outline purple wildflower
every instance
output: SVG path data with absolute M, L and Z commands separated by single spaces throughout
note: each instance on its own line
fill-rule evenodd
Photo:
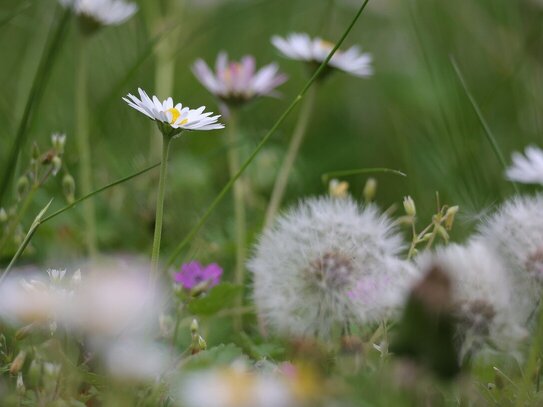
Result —
M 221 267 L 218 264 L 214 263 L 204 266 L 199 261 L 191 261 L 191 262 L 183 264 L 180 272 L 174 274 L 174 281 L 182 286 L 185 290 L 191 290 L 200 284 L 207 283 L 206 288 L 210 288 L 218 284 L 219 284 L 223 271 Z

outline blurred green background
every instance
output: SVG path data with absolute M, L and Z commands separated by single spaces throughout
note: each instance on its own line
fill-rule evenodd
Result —
M 409 193 L 416 201 L 422 226 L 435 210 L 435 191 L 439 191 L 443 202 L 461 205 L 460 215 L 452 237 L 460 242 L 473 228 L 475 223 L 494 205 L 513 192 L 449 61 L 454 56 L 506 157 L 530 143 L 541 143 L 543 4 L 527 0 L 462 0 L 454 2 L 439 0 L 372 0 L 344 45 L 358 44 L 374 56 L 375 75 L 363 80 L 339 72 L 320 85 L 316 109 L 291 181 L 285 206 L 305 196 L 327 192 L 320 176 L 325 172 L 366 167 L 388 167 L 406 172 L 407 179 L 388 174 L 375 174 L 379 183 L 377 201 L 385 209 Z M 88 71 L 94 184 L 97 188 L 158 161 L 155 124 L 123 103 L 121 97 L 142 87 L 152 94 L 157 90 L 157 64 L 174 63 L 173 99 L 188 105 L 218 111 L 217 101 L 192 76 L 191 65 L 200 56 L 213 65 L 218 51 L 225 50 L 235 59 L 254 53 L 260 66 L 276 60 L 290 80 L 281 87 L 282 99 L 263 98 L 242 111 L 243 153 L 247 155 L 269 129 L 308 79 L 301 63 L 282 58 L 269 42 L 272 35 L 303 31 L 335 42 L 346 28 L 361 2 L 351 0 L 141 1 L 139 14 L 121 26 L 104 28 L 91 39 Z M 0 172 L 3 172 L 50 27 L 62 11 L 55 0 L 2 0 L 0 7 Z M 182 240 L 228 179 L 223 131 L 191 133 L 176 141 L 171 152 L 162 250 L 165 256 Z M 151 253 L 157 169 L 96 197 L 100 249 L 106 253 L 126 252 Z M 75 72 L 78 46 L 76 21 L 71 21 L 28 135 L 19 164 L 29 161 L 31 142 L 47 147 L 51 133 L 59 131 L 67 133 L 65 162 L 72 175 L 77 176 L 78 160 L 74 137 Z M 78 207 L 47 223 L 37 234 L 24 260 L 62 268 L 82 256 L 83 221 Z M 247 171 L 251 181 L 249 216 L 252 238 L 260 231 L 274 176 L 296 121 L 295 110 Z M 183 258 L 220 262 L 229 273 L 234 251 L 232 204 L 229 195 L 219 206 Z M 50 181 L 26 216 L 25 227 L 52 196 L 54 209 L 64 206 L 59 179 Z M 360 197 L 367 175 L 347 177 L 354 195 Z M 15 201 L 13 186 L 7 204 Z

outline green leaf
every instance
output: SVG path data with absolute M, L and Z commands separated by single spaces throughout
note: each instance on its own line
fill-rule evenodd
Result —
M 201 369 L 208 368 L 212 366 L 228 365 L 235 361 L 246 357 L 240 348 L 233 344 L 228 344 L 226 345 L 222 344 L 205 351 L 203 351 L 186 359 L 183 365 L 183 370 L 190 369 Z
M 188 307 L 190 312 L 196 315 L 208 316 L 212 315 L 225 308 L 231 305 L 241 290 L 241 286 L 236 285 L 229 283 L 222 283 L 212 288 L 206 295 L 191 302 Z

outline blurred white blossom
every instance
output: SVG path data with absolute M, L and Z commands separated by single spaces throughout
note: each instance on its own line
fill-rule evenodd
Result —
M 73 7 L 74 13 L 83 18 L 86 18 L 99 25 L 119 25 L 126 21 L 136 13 L 139 7 L 134 3 L 126 2 L 123 0 L 58 0 L 64 7 Z
M 543 185 L 543 151 L 537 147 L 533 146 L 526 147 L 524 155 L 517 152 L 513 153 L 512 158 L 513 163 L 506 171 L 506 176 L 508 180 L 531 184 L 538 184 Z

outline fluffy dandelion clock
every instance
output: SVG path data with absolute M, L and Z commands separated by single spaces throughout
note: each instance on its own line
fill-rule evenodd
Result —
M 531 317 L 540 300 L 543 277 L 543 219 L 541 215 L 543 208 L 543 195 L 539 194 L 534 196 L 518 196 L 511 199 L 502 205 L 495 214 L 489 217 L 480 229 L 480 238 L 499 255 L 505 265 L 511 287 L 515 294 L 515 301 L 514 305 L 524 317 L 525 320 Z
M 532 184 L 538 184 L 543 185 L 543 152 L 541 149 L 534 146 L 530 146 L 525 149 L 524 155 L 517 152 L 513 153 L 512 158 L 512 165 L 507 169 L 506 174 L 507 179 L 523 183 Z
M 457 338 L 462 359 L 466 354 L 479 350 L 484 344 L 503 350 L 512 350 L 526 334 L 522 319 L 516 312 L 514 305 L 515 299 L 510 289 L 506 271 L 499 256 L 480 239 L 474 239 L 464 246 L 453 244 L 439 248 L 434 252 L 425 252 L 416 259 L 420 270 L 426 271 L 436 267 L 448 275 L 452 284 L 452 311 L 458 322 L 457 327 Z
M 321 64 L 327 57 L 335 45 L 320 38 L 311 38 L 308 34 L 302 33 L 293 33 L 284 38 L 277 36 L 272 37 L 272 44 L 285 56 L 291 59 L 304 61 L 316 64 Z M 355 76 L 362 77 L 367 77 L 372 75 L 373 71 L 371 64 L 373 60 L 371 54 L 361 52 L 360 48 L 356 46 L 352 47 L 344 51 L 338 49 L 328 64 L 330 67 L 335 68 Z
M 280 73 L 278 65 L 274 63 L 265 66 L 257 71 L 254 56 L 244 56 L 240 62 L 229 61 L 226 52 L 221 52 L 217 58 L 215 70 L 214 73 L 202 59 L 197 60 L 193 66 L 193 71 L 198 80 L 214 95 L 229 105 L 237 105 L 251 100 L 259 96 L 276 96 L 274 90 L 280 85 L 284 83 L 287 79 L 286 75 Z
M 131 94 L 122 99 L 131 107 L 137 110 L 156 122 L 163 135 L 170 137 L 176 136 L 185 130 L 211 130 L 224 128 L 223 124 L 218 123 L 219 114 L 214 116 L 212 112 L 204 112 L 205 106 L 196 109 L 192 109 L 185 107 L 180 103 L 174 105 L 173 99 L 170 97 L 162 102 L 155 96 L 151 98 L 140 87 L 138 90 L 140 98 L 139 99 Z
M 414 273 L 408 264 L 395 258 L 402 248 L 402 240 L 396 232 L 390 219 L 381 214 L 373 204 L 361 208 L 351 197 L 339 198 L 314 198 L 303 201 L 296 207 L 277 219 L 273 227 L 265 231 L 254 251 L 254 255 L 247 266 L 254 275 L 254 299 L 260 316 L 267 324 L 281 334 L 291 334 L 298 336 L 330 337 L 338 329 L 347 328 L 350 323 L 362 323 L 381 320 L 399 303 Z
M 133 16 L 137 12 L 138 7 L 135 3 L 131 3 L 120 0 L 58 0 L 63 6 L 72 8 L 75 14 L 79 16 L 83 21 L 96 28 L 100 26 L 119 25 L 123 23 Z

